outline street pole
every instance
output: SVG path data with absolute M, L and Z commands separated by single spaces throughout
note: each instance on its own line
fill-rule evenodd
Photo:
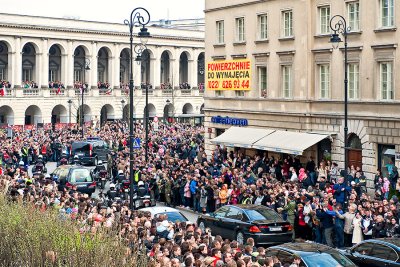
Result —
M 145 162 L 148 163 L 148 137 L 149 131 L 148 127 L 149 123 L 149 116 L 148 99 L 148 86 L 146 83 L 145 90 L 146 90 L 145 103 L 146 108 L 145 109 L 145 145 Z
M 134 91 L 133 68 L 133 28 L 138 25 L 142 26 L 141 32 L 137 36 L 145 38 L 149 37 L 147 30 L 144 26 L 148 24 L 150 20 L 150 13 L 145 9 L 140 7 L 134 9 L 131 13 L 130 20 L 125 20 L 124 24 L 129 26 L 130 40 L 130 70 L 129 93 L 129 159 L 130 163 L 129 167 L 130 195 L 129 207 L 132 211 L 134 207 L 133 203 L 134 185 L 133 169 L 134 165 L 133 140 L 134 136 L 133 113 L 133 95 Z M 142 16 L 141 10 L 143 13 L 145 17 Z
M 69 123 L 69 127 L 71 127 L 71 108 L 72 100 L 70 99 L 68 100 L 69 108 L 69 120 L 68 118 Z
M 347 27 L 347 23 L 344 17 L 340 15 L 336 15 L 331 18 L 330 23 L 330 27 L 333 32 L 331 36 L 330 41 L 336 49 L 341 41 L 342 43 L 341 37 L 340 39 L 339 34 L 342 34 L 344 38 L 344 58 L 345 56 L 344 65 L 345 70 L 344 83 L 344 171 L 345 181 L 347 181 L 348 169 L 348 109 L 348 44 L 347 39 L 350 28 Z

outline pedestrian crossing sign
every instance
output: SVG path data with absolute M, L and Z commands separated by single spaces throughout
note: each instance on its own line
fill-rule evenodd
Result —
M 140 149 L 141 144 L 139 143 L 141 143 L 141 139 L 139 138 L 134 138 L 132 139 L 133 143 L 133 148 L 136 149 Z

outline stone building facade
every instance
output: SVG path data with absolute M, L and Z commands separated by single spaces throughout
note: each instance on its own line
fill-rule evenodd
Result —
M 309 154 L 319 161 L 326 158 L 338 163 L 340 167 L 344 167 L 344 55 L 343 42 L 335 50 L 329 42 L 332 31 L 329 27 L 330 19 L 337 13 L 345 18 L 350 31 L 348 35 L 348 127 L 348 149 L 349 165 L 360 166 L 368 176 L 370 188 L 376 170 L 380 167 L 387 176 L 386 165 L 393 161 L 400 168 L 400 140 L 399 136 L 400 118 L 400 76 L 396 75 L 400 67 L 398 48 L 400 17 L 397 12 L 400 8 L 400 2 L 391 0 L 350 1 L 294 0 L 245 1 L 241 0 L 226 2 L 206 0 L 206 69 L 209 62 L 223 62 L 227 60 L 251 60 L 251 85 L 249 90 L 214 90 L 206 83 L 205 104 L 206 148 L 209 154 L 216 145 L 211 141 L 228 129 L 230 125 L 213 123 L 211 118 L 217 116 L 247 119 L 249 127 L 296 132 L 325 134 L 330 137 L 313 145 L 301 155 L 304 162 Z M 255 153 L 251 146 L 240 149 L 248 153 Z
M 130 59 L 129 38 L 129 27 L 123 24 L 86 21 L 6 14 L 0 14 L 2 18 L 0 24 L 0 78 L 1 82 L 0 113 L 0 125 L 36 125 L 40 123 L 76 123 L 80 113 L 82 85 L 86 88 L 84 92 L 84 122 L 92 120 L 106 121 L 116 119 L 128 119 L 128 91 Z M 204 73 L 204 31 L 174 29 L 159 27 L 149 27 L 149 31 L 152 35 L 140 62 L 134 62 L 133 71 L 135 89 L 134 102 L 135 119 L 143 119 L 145 107 L 145 87 L 149 90 L 149 117 L 172 118 L 195 122 L 202 116 Z M 139 37 L 134 37 L 135 44 L 139 42 Z

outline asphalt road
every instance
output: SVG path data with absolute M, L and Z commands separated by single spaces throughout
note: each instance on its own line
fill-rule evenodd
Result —
M 184 209 L 179 209 L 182 214 L 186 217 L 192 222 L 196 222 L 199 215 L 191 211 Z M 47 172 L 48 173 L 50 174 L 57 168 L 57 164 L 54 162 L 49 162 L 46 164 Z M 92 194 L 92 197 L 97 198 L 99 193 L 100 193 L 100 189 L 98 188 L 97 187 L 95 193 Z M 109 189 L 109 182 L 107 182 L 104 190 L 103 191 L 105 194 Z M 30 166 L 28 171 L 29 175 L 32 175 L 32 167 L 34 166 Z M 157 203 L 157 206 L 166 206 L 162 203 Z M 91 166 L 87 166 L 88 168 L 92 169 L 95 167 Z

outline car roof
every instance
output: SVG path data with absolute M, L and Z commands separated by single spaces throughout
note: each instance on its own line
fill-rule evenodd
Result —
M 315 243 L 311 243 L 301 242 L 299 243 L 287 243 L 271 247 L 269 248 L 274 249 L 279 249 L 287 251 L 295 254 L 299 254 L 313 252 L 311 253 L 319 252 L 319 253 L 327 251 L 332 249 L 331 247 L 324 245 Z
M 228 207 L 234 207 L 244 210 L 248 210 L 265 209 L 272 210 L 272 209 L 265 206 L 260 205 L 248 204 L 239 204 L 235 205 L 225 205 Z
M 400 238 L 377 238 L 379 239 L 375 239 L 365 240 L 363 243 L 367 242 L 372 243 L 377 243 L 389 245 L 393 247 L 397 247 L 398 250 L 400 250 Z
M 139 210 L 141 211 L 150 212 L 152 215 L 166 212 L 179 212 L 179 210 L 169 207 L 149 207 L 147 208 L 143 208 Z

